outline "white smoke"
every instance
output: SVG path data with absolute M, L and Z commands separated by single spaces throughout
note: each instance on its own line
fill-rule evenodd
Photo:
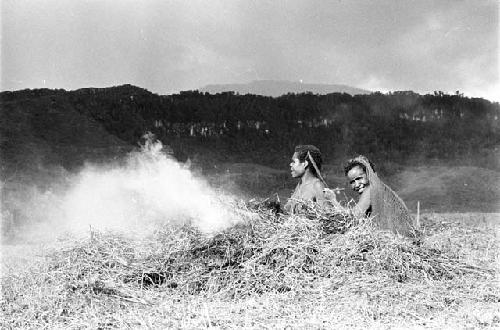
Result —
M 159 223 L 190 223 L 206 233 L 212 233 L 228 227 L 238 221 L 237 217 L 228 210 L 227 204 L 221 201 L 220 194 L 214 190 L 202 179 L 194 176 L 189 169 L 164 151 L 161 143 L 147 140 L 141 151 L 130 153 L 124 163 L 104 166 L 88 165 L 77 174 L 68 180 L 69 184 L 62 190 L 57 191 L 53 190 L 35 193 L 22 206 L 25 218 L 33 220 L 46 230 L 55 232 L 88 233 L 89 229 L 120 231 L 125 232 L 147 230 Z
M 131 154 L 125 165 L 107 169 L 89 167 L 80 173 L 77 183 L 68 193 L 64 201 L 64 211 L 68 216 L 69 224 L 74 226 L 89 225 L 100 228 L 109 228 L 116 229 L 126 226 L 136 226 L 147 225 L 156 222 L 168 222 L 191 221 L 203 231 L 208 232 L 218 230 L 228 225 L 230 221 L 229 215 L 224 209 L 216 194 L 207 184 L 193 176 L 189 169 L 185 168 L 166 153 L 162 153 L 162 146 L 160 142 L 152 143 L 148 140 L 141 152 Z

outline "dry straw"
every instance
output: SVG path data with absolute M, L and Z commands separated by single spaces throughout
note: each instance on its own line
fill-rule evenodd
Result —
M 148 238 L 138 241 L 107 233 L 92 233 L 92 239 L 69 250 L 54 254 L 51 262 L 54 270 L 62 275 L 69 288 L 120 297 L 133 301 L 133 296 L 123 288 L 148 288 L 156 286 L 163 286 L 191 293 L 207 292 L 213 294 L 228 294 L 234 297 L 266 292 L 300 292 L 310 290 L 326 279 L 341 278 L 355 273 L 387 276 L 399 282 L 428 279 L 436 280 L 453 278 L 466 273 L 475 273 L 488 276 L 489 271 L 465 263 L 436 249 L 424 247 L 420 242 L 375 229 L 369 219 L 353 217 L 351 213 L 333 208 L 321 209 L 312 204 L 304 204 L 302 214 L 289 216 L 271 212 L 262 205 L 245 205 L 240 203 L 238 208 L 241 216 L 245 217 L 241 223 L 213 236 L 206 236 L 190 225 L 164 225 Z
M 333 294 L 347 304 L 350 298 L 368 296 L 386 303 L 396 299 L 393 287 L 400 285 L 420 286 L 424 283 L 448 283 L 440 285 L 448 287 L 452 281 L 457 289 L 449 300 L 482 297 L 497 299 L 497 295 L 484 289 L 481 294 L 467 289 L 468 283 L 491 281 L 495 275 L 486 265 L 478 266 L 460 259 L 459 255 L 433 245 L 429 246 L 422 240 L 413 240 L 375 229 L 369 218 L 354 218 L 350 212 L 333 208 L 319 208 L 314 204 L 302 204 L 302 213 L 294 215 L 278 214 L 265 203 L 239 203 L 234 204 L 235 215 L 243 220 L 239 224 L 214 235 L 206 235 L 190 224 L 167 224 L 159 227 L 149 236 L 136 238 L 93 230 L 87 239 L 73 242 L 68 248 L 52 253 L 47 261 L 36 271 L 30 270 L 23 275 L 15 273 L 2 279 L 4 299 L 1 305 L 10 326 L 34 328 L 73 324 L 76 328 L 81 321 L 79 311 L 89 311 L 97 303 L 93 316 L 99 319 L 85 324 L 92 326 L 108 323 L 126 327 L 130 317 L 116 310 L 117 306 L 135 305 L 157 310 L 157 304 L 148 292 L 167 292 L 169 297 L 193 297 L 191 299 L 218 299 L 236 302 L 253 297 L 280 295 L 295 297 L 319 297 L 326 299 Z M 441 294 L 429 293 L 426 304 L 436 305 Z M 429 284 L 427 289 L 436 291 L 439 286 Z M 465 278 L 473 279 L 463 283 Z M 403 297 L 408 304 L 409 297 Z

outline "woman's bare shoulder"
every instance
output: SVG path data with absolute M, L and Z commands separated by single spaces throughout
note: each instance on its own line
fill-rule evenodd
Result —
M 318 189 L 322 191 L 323 191 L 324 187 L 325 189 L 325 184 L 321 181 L 318 179 L 319 180 L 315 180 L 313 184 L 314 189 Z

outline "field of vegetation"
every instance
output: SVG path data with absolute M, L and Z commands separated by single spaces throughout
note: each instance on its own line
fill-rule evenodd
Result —
M 2 198 L 2 223 L 0 323 L 1 329 L 224 328 L 419 328 L 500 328 L 499 251 L 498 247 L 500 183 L 500 104 L 482 99 L 443 94 L 421 95 L 408 91 L 353 96 L 337 93 L 325 95 L 287 94 L 277 98 L 229 93 L 211 94 L 194 91 L 171 95 L 157 95 L 138 87 L 127 85 L 101 89 L 91 88 L 72 91 L 42 89 L 0 93 L 0 186 Z M 302 216 L 276 215 L 269 204 L 238 200 L 271 196 L 285 200 L 296 183 L 286 170 L 296 144 L 314 144 L 323 151 L 323 171 L 329 186 L 347 188 L 341 164 L 359 153 L 374 161 L 381 178 L 403 198 L 413 213 L 421 205 L 421 236 L 411 240 L 374 229 L 369 219 L 356 219 L 335 210 L 321 211 L 310 207 Z M 209 212 L 203 208 L 211 203 L 207 192 L 220 190 L 239 197 L 224 201 L 236 223 L 209 234 L 201 230 L 192 214 Z M 50 222 L 57 218 L 67 227 L 112 219 L 124 228 L 127 221 L 139 224 L 134 228 L 119 231 L 99 229 L 89 226 L 84 235 L 55 235 L 58 228 Z M 146 132 L 151 132 L 168 147 L 167 156 L 129 157 L 140 152 L 136 146 Z M 40 225 L 27 236 L 22 226 Z M 46 232 L 57 239 L 45 239 Z
M 40 329 L 119 328 L 326 328 L 439 328 L 446 329 L 469 328 L 498 328 L 500 324 L 500 290 L 498 286 L 498 214 L 422 214 L 421 219 L 421 236 L 417 239 L 397 237 L 391 233 L 375 230 L 368 219 L 355 219 L 334 209 L 323 211 L 310 207 L 300 216 L 277 215 L 262 203 L 233 201 L 232 207 L 239 223 L 220 232 L 205 234 L 189 223 L 144 224 L 148 229 L 123 233 L 96 231 L 91 228 L 84 237 L 67 236 L 46 245 L 2 246 L 2 271 L 1 327 L 5 329 L 24 328 Z

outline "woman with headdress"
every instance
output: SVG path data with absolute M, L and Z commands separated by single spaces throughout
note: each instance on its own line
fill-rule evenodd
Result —
M 416 231 L 413 226 L 413 220 L 405 204 L 394 191 L 380 180 L 376 172 L 373 164 L 365 156 L 359 156 L 348 161 L 345 167 L 345 173 L 353 190 L 357 192 L 361 196 L 352 211 L 357 216 L 369 215 L 380 229 L 386 229 L 403 235 L 412 237 L 416 236 Z M 326 198 L 337 207 L 342 207 L 336 199 L 335 194 L 332 190 L 325 189 Z
M 319 172 L 322 164 L 322 159 L 320 150 L 316 147 L 312 145 L 297 145 L 295 149 L 290 167 L 292 177 L 300 179 L 293 193 L 284 207 L 284 210 L 288 213 L 297 213 L 306 202 L 311 201 L 323 205 L 325 201 L 325 196 L 323 190 L 326 187 Z

